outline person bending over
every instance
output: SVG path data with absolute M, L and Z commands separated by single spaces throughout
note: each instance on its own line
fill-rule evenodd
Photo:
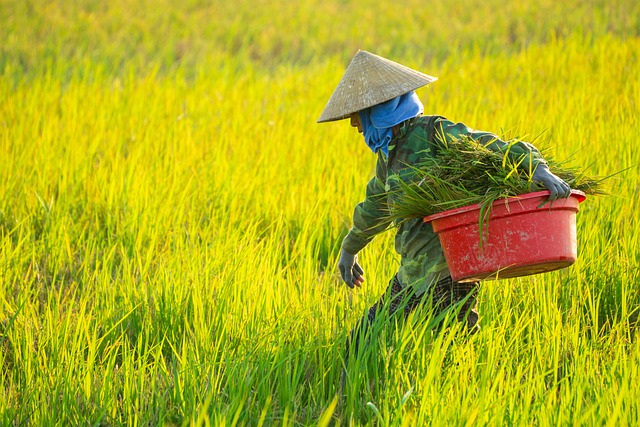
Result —
M 529 173 L 533 170 L 532 179 L 543 184 L 550 192 L 550 200 L 570 196 L 570 186 L 550 171 L 540 153 L 531 143 L 520 141 L 508 143 L 500 139 L 493 133 L 475 130 L 437 115 L 423 115 L 424 108 L 414 90 L 438 79 L 360 49 L 355 55 L 317 122 L 319 123 L 347 119 L 363 136 L 366 144 L 377 157 L 376 172 L 367 185 L 365 199 L 354 208 L 352 227 L 342 242 L 338 265 L 342 279 L 349 288 L 360 288 L 364 280 L 364 272 L 356 256 L 377 235 L 389 227 L 386 209 L 397 195 L 400 181 L 407 182 L 411 179 L 412 166 L 420 163 L 427 156 L 435 156 L 435 142 L 470 137 L 493 150 L 505 153 Z M 458 320 L 464 323 L 471 333 L 479 329 L 476 299 L 479 283 L 457 283 L 451 279 L 440 242 L 430 223 L 424 223 L 420 217 L 400 222 L 395 238 L 395 249 L 401 258 L 400 267 L 390 281 L 387 290 L 354 327 L 347 342 L 347 358 L 358 349 L 359 337 L 366 334 L 366 329 L 382 311 L 383 306 L 391 316 L 401 308 L 406 316 L 420 304 L 430 300 L 435 316 L 452 307 L 456 307 Z

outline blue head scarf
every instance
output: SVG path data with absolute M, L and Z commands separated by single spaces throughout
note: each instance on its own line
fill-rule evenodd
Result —
M 405 94 L 388 101 L 360 111 L 359 113 L 362 125 L 365 142 L 375 154 L 379 149 L 388 156 L 388 145 L 392 138 L 392 127 L 406 120 L 414 117 L 422 113 L 424 109 L 422 104 L 414 91 Z

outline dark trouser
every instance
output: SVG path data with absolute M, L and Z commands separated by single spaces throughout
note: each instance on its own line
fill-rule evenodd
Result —
M 474 332 L 479 328 L 478 323 L 479 318 L 476 309 L 476 294 L 479 286 L 478 282 L 468 283 L 453 282 L 450 276 L 441 280 L 434 285 L 432 292 L 426 292 L 418 296 L 411 294 L 409 289 L 404 289 L 396 276 L 394 278 L 386 291 L 374 305 L 370 307 L 367 314 L 361 318 L 357 325 L 353 328 L 347 341 L 345 364 L 352 353 L 357 354 L 360 343 L 360 339 L 366 337 L 368 328 L 379 314 L 386 310 L 390 316 L 396 313 L 399 309 L 403 309 L 403 314 L 405 318 L 417 307 L 431 300 L 433 308 L 433 315 L 437 316 L 456 304 L 462 303 L 457 313 L 458 321 L 465 322 L 468 332 Z

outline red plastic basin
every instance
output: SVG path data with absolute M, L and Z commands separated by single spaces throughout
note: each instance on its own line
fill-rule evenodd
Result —
M 491 280 L 523 276 L 551 271 L 567 267 L 573 264 L 577 258 L 576 217 L 580 203 L 586 199 L 585 193 L 573 190 L 569 198 L 547 202 L 549 191 L 535 192 L 512 198 L 498 200 L 493 203 L 488 226 L 483 232 L 481 246 L 479 230 L 480 205 L 470 205 L 425 217 L 423 221 L 432 223 L 434 232 L 438 234 L 451 275 L 453 280 L 461 282 L 483 280 Z M 538 207 L 545 202 L 544 206 Z

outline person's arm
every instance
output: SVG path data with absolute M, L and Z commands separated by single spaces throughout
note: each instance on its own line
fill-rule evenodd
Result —
M 493 151 L 507 154 L 512 161 L 519 164 L 522 169 L 528 172 L 534 171 L 539 164 L 546 164 L 542 155 L 532 144 L 522 141 L 510 142 L 506 142 L 502 140 L 496 135 L 490 132 L 475 130 L 470 128 L 462 123 L 455 123 L 446 119 L 439 119 L 436 123 L 436 137 L 440 138 L 445 137 L 447 141 L 467 136 L 477 141 L 484 146 Z
M 387 213 L 385 209 L 387 194 L 385 187 L 386 175 L 386 168 L 383 157 L 379 157 L 376 167 L 376 175 L 367 183 L 365 199 L 355 206 L 353 217 L 353 226 L 342 242 L 342 249 L 354 255 L 361 251 L 373 238 L 373 237 L 386 229 L 390 223 L 385 217 Z
M 338 265 L 343 281 L 351 288 L 360 286 L 364 280 L 364 272 L 357 259 L 357 255 L 373 238 L 377 234 L 385 230 L 390 223 L 385 217 L 386 195 L 385 185 L 386 177 L 386 167 L 384 159 L 379 153 L 375 176 L 368 182 L 365 199 L 355 207 L 353 217 L 353 226 L 342 242 L 342 249 Z
M 436 121 L 436 137 L 448 140 L 457 139 L 461 137 L 467 136 L 479 142 L 489 149 L 504 154 L 506 153 L 513 162 L 519 165 L 519 168 L 530 174 L 533 181 L 542 183 L 550 192 L 549 200 L 554 200 L 560 197 L 569 197 L 571 190 L 568 184 L 552 173 L 550 171 L 541 153 L 531 144 L 523 141 L 505 142 L 492 133 L 472 129 L 461 123 L 455 123 L 443 118 Z

